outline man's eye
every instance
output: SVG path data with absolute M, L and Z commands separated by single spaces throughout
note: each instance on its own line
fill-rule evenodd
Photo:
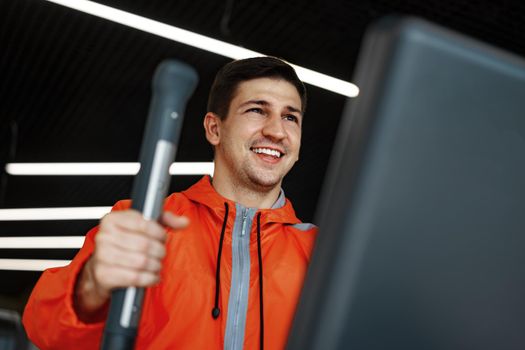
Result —
M 285 118 L 286 120 L 291 121 L 297 123 L 299 122 L 298 116 L 297 118 L 295 115 L 286 115 Z
M 260 108 L 251 108 L 246 111 L 248 112 L 252 112 L 262 114 L 263 112 L 264 111 Z

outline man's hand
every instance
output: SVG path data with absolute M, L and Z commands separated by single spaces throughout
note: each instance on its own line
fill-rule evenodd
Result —
M 177 229 L 185 228 L 188 224 L 187 217 L 178 217 L 168 212 L 163 213 L 160 219 L 160 223 L 144 219 L 140 213 L 134 210 L 112 212 L 101 219 L 99 231 L 95 238 L 95 251 L 84 267 L 76 286 L 75 295 L 75 308 L 80 318 L 85 322 L 98 321 L 101 316 L 99 311 L 106 305 L 114 288 L 131 286 L 146 287 L 158 283 L 162 265 L 161 261 L 166 253 L 165 246 L 166 230 L 162 225 Z

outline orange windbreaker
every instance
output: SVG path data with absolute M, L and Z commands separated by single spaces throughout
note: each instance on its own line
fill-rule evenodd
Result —
M 147 289 L 136 344 L 136 349 L 259 349 L 261 328 L 266 349 L 281 349 L 285 346 L 317 231 L 314 225 L 301 223 L 297 218 L 290 202 L 282 194 L 272 209 L 251 209 L 226 199 L 215 192 L 207 176 L 185 191 L 170 195 L 166 200 L 164 209 L 178 215 L 185 215 L 191 220 L 188 228 L 175 232 L 168 231 L 167 246 L 168 253 L 164 260 L 160 283 Z M 99 229 L 93 228 L 87 235 L 84 245 L 70 264 L 66 267 L 49 269 L 44 272 L 35 287 L 24 312 L 23 321 L 29 337 L 40 349 L 99 349 L 104 323 L 86 324 L 79 320 L 73 308 L 74 286 L 81 269 L 94 250 L 94 237 Z M 115 205 L 114 210 L 129 208 L 129 201 L 121 201 Z M 212 316 L 212 311 L 216 306 L 221 310 L 216 320 Z M 218 258 L 221 235 L 223 239 L 220 264 Z M 220 282 L 216 278 L 216 272 L 220 265 Z M 259 278 L 261 268 L 263 277 L 261 286 Z M 221 287 L 216 297 L 216 283 Z M 260 237 L 260 250 L 258 244 L 258 230 Z M 260 296 L 262 286 L 262 303 Z

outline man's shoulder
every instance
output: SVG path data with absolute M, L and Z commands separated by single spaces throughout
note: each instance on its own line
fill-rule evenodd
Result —
M 174 192 L 165 198 L 164 207 L 165 210 L 175 211 L 180 208 L 187 208 L 192 205 L 190 200 L 185 196 L 183 192 Z M 118 211 L 130 209 L 132 206 L 132 199 L 123 199 L 117 201 L 113 206 L 111 210 L 114 211 Z
M 194 206 L 194 203 L 182 192 L 174 192 L 167 197 L 164 204 L 164 209 L 174 212 L 176 214 L 184 211 Z
M 289 225 L 291 228 L 304 232 L 308 232 L 317 233 L 318 229 L 318 228 L 315 224 L 304 222 L 299 222 L 301 223 L 297 223 Z

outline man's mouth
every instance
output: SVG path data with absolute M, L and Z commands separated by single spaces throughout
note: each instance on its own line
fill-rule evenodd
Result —
M 252 147 L 251 149 L 254 153 L 258 154 L 262 154 L 270 156 L 277 158 L 280 158 L 285 154 L 275 149 L 260 147 Z

